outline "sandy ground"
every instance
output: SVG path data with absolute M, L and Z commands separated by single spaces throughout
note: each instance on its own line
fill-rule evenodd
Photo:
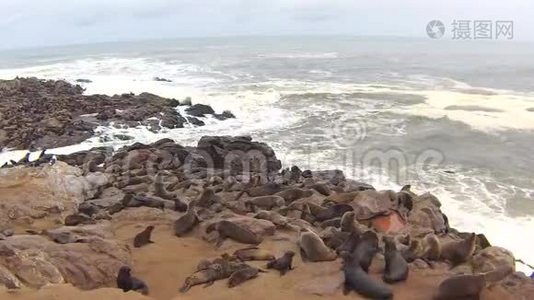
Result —
M 243 244 L 226 241 L 219 249 L 198 237 L 198 233 L 188 237 L 178 238 L 173 235 L 170 225 L 157 222 L 151 239 L 156 243 L 137 249 L 132 247 L 134 265 L 133 274 L 146 282 L 150 289 L 150 297 L 157 300 L 200 299 L 206 300 L 295 299 L 365 299 L 354 293 L 344 297 L 340 285 L 341 280 L 340 261 L 315 263 L 304 263 L 299 256 L 295 241 L 296 232 L 283 232 L 268 238 L 261 244 L 262 248 L 270 250 L 278 257 L 286 250 L 294 250 L 297 254 L 293 261 L 294 270 L 282 277 L 275 271 L 260 274 L 259 277 L 232 289 L 227 288 L 226 280 L 218 281 L 209 287 L 195 286 L 184 295 L 178 292 L 186 277 L 192 274 L 201 259 L 214 258 L 225 252 L 232 253 L 235 249 L 244 248 Z M 54 300 L 117 299 L 149 299 L 135 292 L 125 293 L 114 287 L 115 282 L 109 282 L 110 287 L 91 291 L 81 291 L 69 285 L 61 285 L 44 288 L 38 291 L 26 289 L 14 292 L 10 292 L 0 289 L 0 299 Z M 441 280 L 445 278 L 443 270 L 422 270 L 412 269 L 407 282 L 392 286 L 394 291 L 395 299 L 418 300 L 431 299 Z M 138 223 L 120 221 L 114 225 L 117 238 L 131 243 L 135 234 L 154 222 Z M 375 258 L 371 271 L 372 276 L 379 280 L 383 269 L 383 260 Z M 483 299 L 508 299 L 497 291 L 487 293 Z M 313 295 L 314 289 L 331 292 L 325 296 Z M 265 267 L 266 262 L 250 262 L 259 267 Z

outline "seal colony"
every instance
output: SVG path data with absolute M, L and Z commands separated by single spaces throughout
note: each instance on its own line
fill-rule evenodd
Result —
M 187 268 L 188 277 L 175 279 L 177 292 L 188 293 L 199 285 L 209 286 L 218 281 L 226 280 L 225 288 L 239 289 L 270 277 L 274 273 L 277 279 L 285 282 L 308 265 L 333 266 L 342 278 L 337 292 L 341 295 L 353 292 L 372 299 L 394 299 L 396 287 L 407 284 L 411 276 L 423 270 L 446 269 L 435 286 L 435 299 L 452 299 L 456 297 L 478 297 L 483 290 L 510 279 L 514 275 L 513 262 L 505 273 L 499 264 L 506 260 L 491 254 L 495 248 L 480 234 L 460 232 L 448 226 L 448 218 L 440 211 L 441 202 L 429 193 L 417 194 L 408 185 L 399 191 L 377 191 L 370 185 L 346 178 L 340 170 L 323 171 L 301 170 L 296 166 L 283 169 L 273 150 L 264 143 L 255 142 L 249 137 L 207 137 L 201 138 L 196 147 L 184 147 L 169 139 L 163 139 L 148 145 L 136 143 L 113 152 L 95 148 L 84 152 L 56 156 L 59 163 L 67 162 L 81 168 L 90 164 L 86 174 L 105 173 L 109 179 L 71 215 L 65 216 L 63 222 L 71 227 L 113 220 L 120 212 L 134 212 L 143 208 L 158 214 L 173 217 L 135 220 L 137 232 L 128 239 L 134 254 L 144 255 L 156 248 L 163 239 L 174 239 L 185 245 L 196 238 L 218 255 L 204 258 L 195 268 L 177 264 L 175 268 Z M 137 274 L 136 265 L 124 265 L 117 268 L 115 286 L 125 291 L 150 292 L 147 283 L 130 274 Z M 47 158 L 31 166 L 27 156 L 11 168 L 39 168 L 51 162 Z M 261 164 L 251 158 L 247 151 L 263 154 Z M 172 232 L 164 236 L 162 228 L 168 226 Z M 460 295 L 455 291 L 459 286 L 467 292 Z M 58 243 L 71 243 L 55 237 Z M 85 238 L 72 243 L 87 242 Z

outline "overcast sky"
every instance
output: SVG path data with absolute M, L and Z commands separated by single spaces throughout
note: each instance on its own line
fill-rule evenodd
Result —
M 2 39 L 0 48 L 12 48 L 146 39 L 208 36 L 325 34 L 373 36 L 382 35 L 424 37 L 426 24 L 433 19 L 443 20 L 447 27 L 454 19 L 514 20 L 515 40 L 534 40 L 534 0 L 438 0 L 434 1 L 416 0 L 209 0 L 0 0 L 0 32 Z

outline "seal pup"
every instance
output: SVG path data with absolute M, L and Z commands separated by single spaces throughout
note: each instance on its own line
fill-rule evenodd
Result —
M 466 262 L 473 254 L 475 249 L 476 243 L 476 233 L 471 233 L 467 238 L 459 241 L 455 241 L 444 243 L 441 247 L 441 253 L 440 258 L 447 261 L 451 262 L 454 266 Z
M 230 238 L 238 242 L 246 244 L 260 244 L 263 240 L 262 236 L 257 235 L 249 229 L 243 226 L 239 225 L 227 220 L 223 220 L 213 223 L 206 228 L 206 234 L 216 230 L 219 234 L 218 240 L 216 244 L 218 248 L 223 243 L 226 238 Z
M 141 247 L 154 242 L 150 240 L 152 232 L 154 228 L 155 227 L 151 225 L 146 227 L 143 231 L 137 234 L 134 239 L 134 247 L 137 248 Z
M 241 269 L 232 273 L 229 279 L 228 280 L 228 288 L 232 288 L 244 282 L 252 279 L 257 277 L 260 271 L 261 272 L 265 272 L 257 268 L 251 267 L 249 265 L 249 267 Z
M 301 256 L 304 262 L 308 260 L 313 262 L 326 261 L 331 261 L 336 259 L 337 257 L 336 253 L 333 250 L 326 246 L 322 239 L 315 233 L 307 229 L 302 229 L 299 236 L 298 242 L 301 252 Z
M 335 204 L 320 212 L 315 215 L 316 220 L 320 222 L 331 219 L 339 217 L 342 217 L 345 212 L 349 211 L 353 211 L 354 209 L 351 205 L 345 204 Z
M 373 231 L 366 231 L 361 235 L 360 240 L 356 246 L 354 252 L 352 253 L 357 260 L 363 270 L 367 273 L 375 255 L 379 250 L 378 243 L 379 243 L 377 234 Z
M 265 250 L 260 249 L 257 247 L 249 247 L 247 248 L 239 249 L 234 252 L 233 255 L 242 261 L 264 260 L 271 261 L 275 259 L 275 256 L 269 252 Z
M 142 293 L 144 295 L 148 295 L 149 291 L 148 286 L 141 280 L 131 275 L 131 270 L 129 266 L 124 266 L 119 269 L 118 275 L 116 281 L 117 287 L 121 289 L 125 292 L 132 290 Z
M 388 237 L 382 237 L 385 244 L 385 251 L 384 255 L 385 259 L 385 270 L 383 275 L 383 279 L 386 283 L 390 283 L 390 284 L 406 280 L 408 276 L 409 271 L 408 264 L 401 254 L 397 249 L 395 243 L 393 239 Z
M 293 251 L 286 251 L 282 257 L 273 260 L 269 262 L 266 266 L 267 269 L 274 269 L 279 271 L 281 276 L 285 275 L 289 270 L 293 270 L 292 264 L 292 260 L 295 254 Z
M 199 223 L 199 220 L 197 215 L 194 209 L 195 204 L 194 200 L 189 203 L 188 208 L 186 213 L 177 219 L 174 223 L 174 229 L 175 235 L 180 237 L 189 232 Z
M 482 289 L 489 285 L 488 284 L 499 281 L 515 271 L 509 266 L 503 266 L 489 272 L 478 274 L 463 274 L 450 277 L 441 282 L 436 293 L 432 299 L 437 300 L 466 299 L 479 299 Z
M 351 290 L 367 298 L 385 300 L 393 299 L 393 292 L 389 287 L 378 281 L 373 280 L 361 267 L 353 255 L 347 252 L 342 252 L 343 263 L 342 268 L 345 279 L 344 283 L 343 294 L 347 295 Z

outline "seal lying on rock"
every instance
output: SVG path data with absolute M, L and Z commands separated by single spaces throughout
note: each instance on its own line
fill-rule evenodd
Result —
M 248 196 L 252 197 L 255 197 L 272 195 L 281 191 L 283 187 L 279 184 L 274 182 L 269 182 L 265 184 L 260 186 L 248 188 L 238 194 L 235 200 L 238 200 L 245 192 Z
M 446 279 L 440 283 L 437 294 L 432 298 L 435 300 L 468 299 L 479 299 L 481 291 L 490 283 L 501 280 L 514 271 L 509 265 L 504 267 L 501 267 L 489 272 L 480 274 L 468 274 L 456 275 Z
M 182 216 L 177 219 L 174 223 L 174 231 L 176 236 L 182 236 L 192 230 L 199 222 L 198 216 L 197 215 L 194 209 L 195 203 L 196 202 L 192 201 L 189 204 L 187 212 Z
M 154 228 L 154 226 L 145 227 L 147 228 L 135 236 L 134 241 L 134 247 L 138 248 L 154 242 L 150 240 L 151 234 Z
M 380 282 L 373 280 L 361 267 L 355 258 L 348 252 L 342 252 L 343 264 L 342 269 L 345 277 L 343 293 L 346 295 L 352 290 L 361 295 L 368 298 L 384 300 L 393 299 L 393 292 L 389 287 Z
M 299 199 L 309 197 L 313 195 L 313 191 L 312 190 L 296 188 L 289 188 L 291 189 L 286 189 L 275 194 L 278 196 L 282 197 L 287 202 L 285 203 L 290 203 Z
M 279 271 L 281 276 L 285 275 L 287 271 L 292 270 L 293 270 L 292 264 L 292 260 L 295 253 L 292 251 L 286 251 L 283 256 L 277 259 L 271 261 L 267 264 L 266 268 L 269 269 L 274 269 Z
M 285 217 L 274 211 L 260 210 L 254 216 L 254 218 L 259 219 L 267 220 L 271 222 L 277 226 L 278 227 L 286 227 L 289 221 L 288 218 Z
M 250 211 L 254 211 L 256 207 L 258 207 L 262 209 L 271 210 L 276 207 L 281 207 L 285 205 L 285 199 L 280 196 L 274 195 L 270 195 L 272 196 L 264 196 L 256 197 L 249 199 L 245 200 L 245 205 Z
M 454 265 L 457 265 L 466 262 L 473 254 L 475 249 L 476 239 L 476 233 L 471 233 L 466 239 L 459 241 L 455 241 L 446 243 L 442 245 L 441 250 L 441 258 L 450 262 Z
M 344 216 L 343 215 L 343 214 L 349 211 L 353 211 L 354 209 L 351 205 L 345 204 L 335 204 L 316 214 L 315 215 L 316 220 L 320 222 L 331 219 Z
M 222 220 L 208 226 L 206 229 L 206 234 L 216 230 L 219 234 L 217 245 L 219 247 L 226 238 L 230 238 L 238 242 L 248 244 L 260 244 L 263 240 L 262 236 L 257 235 L 249 229 L 227 220 Z
M 323 241 L 318 235 L 311 231 L 307 229 L 302 229 L 301 234 L 300 232 L 298 243 L 301 250 L 301 256 L 304 261 L 308 260 L 313 262 L 326 261 L 331 261 L 336 259 L 337 257 L 336 253 L 331 249 L 327 247 Z
M 247 247 L 249 248 L 245 248 L 237 250 L 233 253 L 233 256 L 237 257 L 238 259 L 242 261 L 261 260 L 266 260 L 270 261 L 275 259 L 274 255 L 269 252 L 265 250 L 260 249 L 257 247 Z
M 383 240 L 385 244 L 385 251 L 384 255 L 385 259 L 385 270 L 383 276 L 383 280 L 387 283 L 394 283 L 407 280 L 409 269 L 408 264 L 401 254 L 396 248 L 394 240 L 384 236 Z
M 131 269 L 127 266 L 122 266 L 119 271 L 116 282 L 117 283 L 117 287 L 121 289 L 125 292 L 132 290 L 139 292 L 147 296 L 149 292 L 147 285 L 141 280 L 131 275 Z

